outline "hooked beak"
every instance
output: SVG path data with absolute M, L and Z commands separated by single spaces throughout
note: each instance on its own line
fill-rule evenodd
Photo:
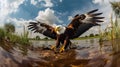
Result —
M 55 27 L 55 32 L 61 31 L 60 30 L 60 28 L 58 26 L 56 29 Z

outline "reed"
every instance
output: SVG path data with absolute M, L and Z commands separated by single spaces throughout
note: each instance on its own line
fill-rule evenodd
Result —
M 5 37 L 5 30 L 2 28 L 0 28 L 0 40 L 3 40 Z

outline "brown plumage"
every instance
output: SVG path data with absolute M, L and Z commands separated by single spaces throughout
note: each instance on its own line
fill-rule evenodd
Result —
M 73 19 L 70 23 L 66 28 L 64 32 L 65 33 L 57 34 L 55 28 L 51 26 L 44 23 L 38 21 L 36 22 L 30 22 L 30 25 L 28 27 L 29 29 L 35 32 L 41 33 L 42 34 L 46 36 L 56 40 L 56 48 L 59 48 L 60 47 L 60 43 L 64 44 L 63 45 L 63 46 L 64 47 L 60 48 L 60 52 L 63 51 L 64 51 L 64 49 L 68 48 L 68 47 L 71 43 L 70 39 L 73 39 L 78 37 L 86 31 L 93 26 L 99 25 L 101 25 L 96 22 L 102 22 L 104 21 L 100 19 L 102 19 L 105 17 L 99 17 L 99 15 L 103 14 L 101 13 L 94 13 L 99 10 L 97 9 L 95 10 L 93 10 L 85 14 L 78 15 L 80 14 L 75 15 Z

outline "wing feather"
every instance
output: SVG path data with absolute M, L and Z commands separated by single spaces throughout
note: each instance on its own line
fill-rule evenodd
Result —
M 85 14 L 81 14 L 80 17 L 81 15 L 80 20 L 82 23 L 75 32 L 75 34 L 69 38 L 73 39 L 78 37 L 82 34 L 88 30 L 92 27 L 97 25 L 101 25 L 97 23 L 100 22 L 105 22 L 103 21 L 104 17 L 100 17 L 100 15 L 103 13 L 94 13 L 98 11 L 98 9 L 96 9 L 91 11 L 90 11 Z M 83 16 L 83 15 L 84 15 L 85 16 Z M 83 18 L 84 17 L 84 20 Z
M 97 9 L 90 11 L 86 14 L 90 14 L 95 12 L 99 10 Z
M 100 15 L 103 13 L 94 13 L 98 11 L 98 9 L 94 9 L 96 10 L 93 10 L 85 14 L 80 15 L 81 16 L 85 15 L 84 16 L 86 17 L 83 19 L 81 19 L 81 22 L 84 23 L 93 23 L 97 24 L 97 22 L 103 22 L 104 17 L 100 17 Z
M 78 37 L 88 30 L 95 25 L 91 23 L 84 23 L 80 25 L 78 29 L 73 36 L 70 37 L 70 39 L 73 39 Z
M 98 16 L 104 13 L 96 13 L 94 14 L 88 14 L 91 16 Z
M 35 33 L 40 33 L 44 35 L 53 39 L 56 39 L 56 33 L 52 30 L 55 29 L 51 26 L 44 23 L 42 23 L 38 21 L 36 22 L 29 22 L 28 29 L 34 32 Z

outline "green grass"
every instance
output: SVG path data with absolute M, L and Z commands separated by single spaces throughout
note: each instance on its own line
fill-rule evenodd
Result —
M 91 37 L 80 37 L 73 40 L 82 40 L 95 38 L 99 38 L 99 36 L 95 36 Z
M 0 40 L 5 40 L 5 37 L 9 37 L 11 42 L 14 43 L 18 43 L 22 45 L 29 45 L 30 44 L 29 41 L 28 37 L 28 33 L 24 33 L 26 34 L 20 36 L 13 33 L 6 33 L 6 31 L 2 28 L 0 28 Z
M 0 45 L 2 47 L 7 51 L 9 51 L 9 48 L 17 47 L 20 48 L 18 49 L 22 51 L 20 52 L 24 55 L 26 55 L 28 50 L 27 48 L 31 45 L 30 44 L 28 37 L 28 32 L 27 32 L 22 35 L 17 35 L 13 33 L 6 33 L 6 31 L 2 28 L 0 28 L 0 43 L 3 43 L 1 44 Z M 6 37 L 7 37 L 11 40 L 8 42 L 6 42 Z
M 120 25 L 119 27 L 118 22 L 120 22 L 120 21 L 117 20 L 117 17 L 115 21 L 114 22 L 112 16 L 110 20 L 112 21 L 110 21 L 111 25 L 111 27 L 107 27 L 104 32 L 103 35 L 100 35 L 107 40 L 111 40 L 118 39 L 120 38 Z
M 5 35 L 5 30 L 2 28 L 0 28 L 0 40 L 4 39 Z

